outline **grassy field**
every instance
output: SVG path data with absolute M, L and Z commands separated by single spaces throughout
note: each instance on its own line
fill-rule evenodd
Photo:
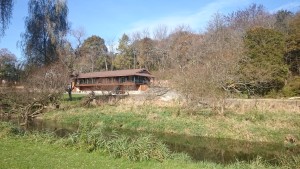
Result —
M 150 169 L 158 168 L 162 168 L 171 169 L 169 168 L 180 169 L 184 168 L 188 169 L 201 168 L 205 169 L 220 168 L 226 168 L 230 169 L 238 168 L 242 169 L 245 168 L 277 168 L 273 167 L 264 165 L 261 161 L 257 160 L 252 163 L 248 164 L 242 162 L 233 164 L 226 166 L 221 165 L 208 162 L 201 162 L 197 163 L 189 162 L 182 160 L 167 160 L 163 162 L 153 161 L 149 161 L 135 162 L 127 160 L 121 158 L 117 159 L 98 152 L 89 153 L 85 151 L 80 150 L 76 150 L 68 148 L 63 148 L 60 146 L 38 142 L 30 142 L 23 139 L 17 138 L 8 138 L 4 139 L 0 139 L 0 149 L 1 153 L 0 158 L 0 168 L 6 169 L 9 168 L 50 168 L 52 169 L 57 168 L 61 169 L 62 168 L 86 168 L 84 169 L 93 168 L 114 168 L 114 169 L 118 168 L 122 169 L 127 168 L 152 168 Z
M 3 127 L 0 133 L 0 168 L 6 169 L 9 168 L 63 168 L 118 168 L 122 169 L 125 168 L 165 168 L 167 169 L 172 168 L 177 169 L 185 168 L 189 169 L 196 168 L 217 168 L 224 168 L 233 169 L 237 168 L 241 169 L 245 168 L 279 168 L 281 167 L 269 166 L 259 159 L 255 160 L 251 163 L 237 162 L 227 165 L 223 165 L 210 162 L 193 162 L 181 156 L 166 159 L 162 161 L 152 160 L 133 161 L 123 158 L 116 158 L 102 151 L 97 151 L 89 152 L 85 149 L 72 146 L 67 146 L 61 143 L 65 141 L 45 134 L 15 135 L 10 133 L 7 128 Z
M 279 142 L 283 143 L 287 135 L 292 135 L 297 138 L 300 138 L 300 118 L 299 113 L 284 111 L 278 111 L 274 112 L 253 110 L 247 112 L 239 113 L 231 111 L 226 111 L 224 115 L 217 114 L 210 110 L 204 110 L 190 111 L 179 106 L 159 106 L 151 104 L 135 105 L 116 104 L 112 105 L 105 104 L 100 106 L 86 108 L 79 106 L 82 95 L 74 95 L 74 101 L 70 102 L 66 101 L 62 104 L 63 109 L 52 111 L 44 115 L 43 118 L 57 121 L 68 124 L 76 124 L 90 122 L 96 125 L 105 127 L 127 129 L 140 131 L 157 132 L 183 134 L 195 136 L 201 136 L 217 138 L 226 138 L 259 142 Z
M 192 136 L 200 136 L 212 138 L 226 138 L 236 140 L 243 140 L 251 142 L 269 142 L 284 143 L 286 136 L 292 136 L 297 139 L 300 138 L 300 122 L 299 113 L 284 111 L 286 112 L 278 111 L 272 112 L 255 110 L 241 113 L 230 111 L 226 111 L 224 115 L 220 115 L 209 109 L 190 110 L 177 105 L 169 106 L 160 106 L 149 103 L 145 103 L 141 105 L 117 104 L 104 104 L 96 106 L 82 107 L 80 103 L 84 95 L 73 95 L 73 101 L 68 101 L 66 94 L 60 108 L 43 114 L 40 118 L 46 119 L 69 125 L 78 125 L 83 126 L 90 125 L 94 128 L 83 128 L 81 133 L 76 133 L 66 138 L 56 138 L 51 135 L 35 134 L 15 135 L 16 130 L 9 130 L 6 124 L 0 126 L 0 168 L 100 168 L 142 168 L 255 168 L 297 168 L 300 163 L 300 157 L 291 157 L 282 160 L 282 166 L 271 166 L 259 158 L 248 163 L 236 161 L 231 164 L 224 165 L 206 161 L 198 162 L 191 161 L 185 154 L 170 154 L 157 159 L 157 152 L 164 153 L 164 146 L 156 143 L 156 141 L 149 141 L 148 136 L 135 139 L 131 139 L 121 136 L 105 142 L 93 129 L 106 128 L 165 133 L 180 134 Z M 140 154 L 147 160 L 133 160 L 129 151 L 138 147 L 133 154 L 140 149 L 148 154 Z M 154 158 L 147 155 L 152 153 L 154 152 Z M 152 151 L 157 144 L 158 146 L 157 150 Z M 163 151 L 159 151 L 160 147 Z

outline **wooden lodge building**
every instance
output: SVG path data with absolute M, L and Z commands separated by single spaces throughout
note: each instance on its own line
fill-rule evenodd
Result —
M 101 72 L 81 73 L 76 77 L 75 78 L 75 87 L 80 91 L 110 91 L 120 93 L 124 93 L 124 91 L 136 91 L 138 90 L 143 91 L 147 90 L 147 89 L 154 78 L 154 76 L 152 76 L 150 72 L 145 69 L 130 69 L 126 70 L 106 71 Z

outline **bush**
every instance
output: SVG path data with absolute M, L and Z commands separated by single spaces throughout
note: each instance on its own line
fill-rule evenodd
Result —
M 44 112 L 45 112 L 46 108 L 57 108 L 59 107 L 59 103 L 62 97 L 62 93 L 58 92 L 40 91 L 18 90 L 16 90 L 12 88 L 7 88 L 6 90 L 2 90 L 0 89 L 1 100 L 0 101 L 0 114 L 4 114 L 5 113 L 9 115 L 15 114 L 16 115 L 21 115 L 25 120 L 26 123 L 27 119 L 28 118 L 32 118 Z
M 1 138 L 11 135 L 17 135 L 24 134 L 24 130 L 23 132 L 20 128 L 14 127 L 11 123 L 7 122 L 0 122 L 0 138 Z
M 285 85 L 281 92 L 284 97 L 287 97 L 300 96 L 300 78 L 299 76 L 295 76 L 297 77 L 294 77 L 288 81 L 287 85 Z

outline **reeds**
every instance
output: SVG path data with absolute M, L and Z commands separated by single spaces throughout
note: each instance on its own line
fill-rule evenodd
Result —
M 110 133 L 106 132 L 104 128 L 98 127 L 91 129 L 91 125 L 85 125 L 78 131 L 69 136 L 66 141 L 66 145 L 70 145 L 74 146 L 78 148 L 83 148 L 90 152 L 97 150 L 108 153 L 111 156 L 115 158 L 123 158 L 134 161 L 141 161 L 153 159 L 160 161 L 170 158 L 170 152 L 166 145 L 161 142 L 163 141 L 158 140 L 151 135 L 139 135 L 130 137 L 130 136 L 120 134 L 114 131 Z

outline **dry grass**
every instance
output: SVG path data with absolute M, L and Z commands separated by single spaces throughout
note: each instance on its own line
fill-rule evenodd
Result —
M 135 104 L 132 99 L 125 99 L 113 105 L 101 104 L 103 105 L 87 108 L 83 108 L 74 106 L 67 109 L 51 112 L 43 117 L 67 123 L 80 123 L 80 121 L 89 121 L 102 126 L 142 131 L 172 133 L 222 138 L 227 138 L 252 141 L 260 141 L 283 142 L 286 135 L 291 134 L 299 138 L 300 122 L 299 115 L 300 111 L 296 112 L 297 101 L 287 102 L 290 104 L 284 105 L 285 101 L 281 100 L 277 102 L 272 100 L 267 100 L 263 102 L 260 100 L 235 100 L 230 103 L 226 102 L 226 111 L 222 116 L 211 109 L 201 109 L 196 107 L 191 109 L 187 108 L 175 103 L 170 106 L 165 106 L 157 105 L 152 102 L 146 102 Z M 290 106 L 294 108 L 289 112 Z M 266 111 L 269 106 L 270 110 Z M 257 106 L 253 106 L 255 103 Z
M 279 112 L 286 111 L 290 112 L 299 113 L 300 115 L 300 100 L 277 99 L 276 99 L 227 99 L 226 102 L 226 108 L 227 108 L 239 113 L 243 113 L 254 110 L 262 111 Z

